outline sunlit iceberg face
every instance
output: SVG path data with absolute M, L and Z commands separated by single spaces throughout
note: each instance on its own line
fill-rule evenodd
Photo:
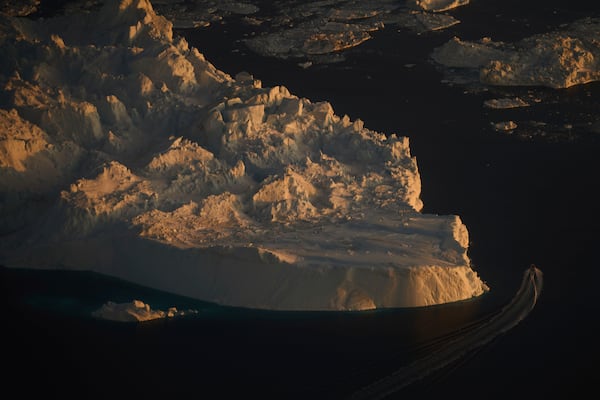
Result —
M 489 290 L 470 265 L 468 231 L 458 216 L 422 215 L 420 175 L 407 138 L 371 131 L 358 120 L 336 115 L 331 104 L 293 96 L 283 85 L 265 89 L 249 72 L 232 77 L 216 68 L 183 39 L 173 35 L 171 21 L 156 14 L 148 0 L 109 1 L 99 10 L 34 21 L 2 17 L 3 53 L 15 55 L 2 64 L 2 81 L 8 95 L 6 105 L 0 112 L 0 126 L 6 126 L 0 138 L 3 206 L 0 218 L 13 239 L 2 242 L 0 261 L 9 266 L 62 267 L 72 269 L 89 269 L 167 291 L 227 305 L 284 310 L 358 310 L 388 307 L 416 307 L 469 299 Z M 388 13 L 364 10 L 333 15 L 337 18 L 361 19 Z

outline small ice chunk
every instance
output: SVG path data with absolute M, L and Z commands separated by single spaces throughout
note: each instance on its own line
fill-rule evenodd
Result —
M 304 69 L 306 69 L 312 66 L 314 64 L 310 61 L 305 61 L 307 62 L 298 63 L 298 66 Z
M 182 316 L 188 314 L 197 313 L 197 310 L 180 311 L 175 307 L 170 307 L 166 312 L 161 310 L 154 310 L 147 304 L 140 300 L 135 299 L 129 303 L 118 303 L 109 301 L 103 305 L 97 310 L 92 313 L 92 316 L 101 319 L 124 322 L 139 322 L 165 318 L 170 318 L 178 316 Z
M 517 97 L 515 98 L 509 98 L 491 99 L 484 101 L 484 106 L 488 108 L 495 109 L 507 109 L 511 108 L 526 107 L 530 104 Z
M 508 132 L 506 131 L 511 131 L 517 128 L 517 124 L 513 121 L 504 121 L 500 122 L 492 123 L 493 128 L 498 131 L 503 131 Z
M 409 7 L 434 12 L 439 12 L 449 10 L 469 3 L 469 0 L 409 0 L 407 3 Z

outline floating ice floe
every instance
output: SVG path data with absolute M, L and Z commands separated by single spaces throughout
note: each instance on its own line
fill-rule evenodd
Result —
M 440 12 L 445 11 L 462 6 L 468 4 L 471 0 L 408 0 L 407 4 L 411 7 L 428 11 L 436 12 Z
M 294 96 L 283 86 L 263 88 L 260 81 L 245 71 L 233 77 L 215 68 L 201 53 L 172 32 L 172 22 L 154 12 L 149 0 L 111 0 L 96 11 L 37 20 L 2 16 L 0 20 L 1 43 L 0 84 L 5 88 L 0 116 L 0 225 L 3 239 L 0 245 L 0 261 L 4 266 L 90 270 L 172 293 L 226 305 L 281 310 L 357 310 L 392 307 L 417 307 L 469 299 L 490 290 L 473 269 L 468 255 L 469 233 L 459 217 L 421 214 L 420 175 L 407 138 L 379 133 L 364 127 L 362 121 L 336 115 L 331 104 Z
M 0 13 L 8 16 L 19 17 L 27 16 L 32 14 L 38 11 L 41 1 L 42 0 L 20 0 L 18 1 L 6 1 L 0 2 Z
M 514 98 L 509 98 L 489 99 L 484 101 L 484 106 L 491 109 L 505 109 L 526 107 L 530 104 L 518 97 Z
M 500 122 L 492 123 L 492 125 L 495 130 L 505 132 L 512 131 L 517 128 L 518 125 L 513 121 L 502 121 Z
M 269 18 L 274 29 L 243 41 L 248 48 L 263 56 L 282 58 L 305 58 L 318 63 L 327 63 L 344 60 L 343 51 L 357 46 L 371 39 L 373 32 L 383 29 L 387 24 L 420 33 L 444 29 L 460 22 L 450 15 L 430 11 L 442 11 L 441 3 L 444 3 L 443 11 L 459 5 L 449 1 L 441 2 L 437 5 L 431 4 L 413 4 L 412 9 L 396 1 L 382 0 L 369 2 L 357 1 L 338 1 L 334 1 L 297 4 L 283 2 L 279 3 L 280 15 Z M 336 53 L 337 57 L 331 55 Z
M 478 72 L 473 76 L 485 85 L 512 86 L 544 86 L 552 88 L 565 88 L 575 85 L 600 80 L 600 18 L 584 18 L 556 31 L 532 36 L 514 43 L 494 42 L 488 37 L 475 42 L 463 41 L 456 37 L 434 50 L 431 56 L 434 61 L 453 70 L 448 71 L 450 81 L 457 72 L 462 80 L 465 76 L 462 70 L 470 70 Z
M 195 310 L 180 311 L 175 307 L 170 307 L 167 311 L 159 310 L 154 310 L 147 304 L 140 300 L 134 300 L 129 303 L 117 303 L 110 301 L 106 303 L 92 313 L 92 316 L 101 319 L 125 322 L 138 322 L 177 317 L 199 313 Z

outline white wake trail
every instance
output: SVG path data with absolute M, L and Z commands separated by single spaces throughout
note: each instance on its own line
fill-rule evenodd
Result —
M 540 296 L 543 284 L 543 275 L 541 270 L 532 264 L 524 273 L 521 285 L 515 295 L 508 304 L 504 306 L 498 314 L 456 335 L 452 334 L 442 349 L 432 352 L 428 355 L 416 360 L 387 376 L 357 391 L 350 396 L 351 400 L 370 399 L 368 400 L 382 399 L 391 394 L 400 390 L 442 368 L 454 362 L 474 350 L 485 345 L 498 336 L 506 332 L 515 326 L 531 312 Z

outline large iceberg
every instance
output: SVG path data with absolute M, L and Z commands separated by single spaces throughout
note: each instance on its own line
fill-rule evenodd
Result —
M 473 269 L 468 255 L 469 233 L 459 217 L 421 214 L 420 175 L 407 138 L 367 130 L 361 121 L 335 115 L 331 104 L 294 96 L 283 86 L 263 88 L 260 81 L 245 71 L 233 77 L 217 69 L 181 37 L 174 37 L 170 20 L 156 14 L 148 0 L 106 1 L 100 11 L 38 20 L 0 15 L 0 81 L 4 88 L 0 102 L 0 263 L 10 267 L 58 268 L 91 270 L 169 292 L 227 305 L 280 310 L 356 310 L 392 307 L 415 307 L 465 300 L 490 290 Z

